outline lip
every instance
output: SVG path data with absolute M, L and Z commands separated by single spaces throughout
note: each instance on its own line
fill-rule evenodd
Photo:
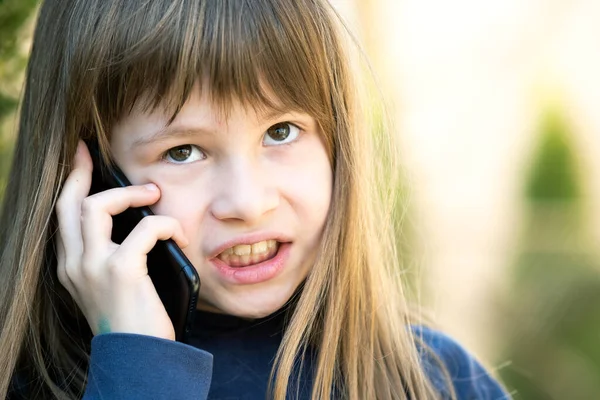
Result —
M 231 267 L 218 258 L 214 257 L 210 261 L 222 278 L 229 283 L 247 285 L 260 283 L 274 278 L 282 271 L 289 257 L 291 244 L 292 243 L 280 243 L 278 251 L 274 257 L 270 259 L 254 265 L 245 267 Z
M 214 250 L 209 253 L 210 254 L 209 258 L 211 261 L 217 257 L 221 253 L 227 249 L 234 246 L 239 245 L 249 245 L 260 242 L 268 240 L 275 240 L 281 244 L 291 242 L 290 238 L 281 233 L 275 232 L 263 232 L 250 233 L 243 235 L 238 236 L 217 246 Z

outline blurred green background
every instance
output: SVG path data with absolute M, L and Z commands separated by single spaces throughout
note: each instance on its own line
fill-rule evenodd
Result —
M 539 31 L 533 39 L 508 24 L 477 25 L 475 21 L 487 12 L 481 2 L 474 8 L 465 3 L 463 9 L 421 8 L 412 2 L 335 2 L 360 35 L 390 102 L 403 142 L 408 184 L 417 192 L 409 209 L 411 225 L 428 225 L 432 235 L 411 229 L 401 239 L 404 248 L 421 249 L 410 253 L 407 265 L 417 266 L 419 276 L 433 284 L 424 283 L 420 300 L 438 311 L 441 325 L 484 360 L 499 375 L 517 399 L 600 399 L 600 267 L 593 185 L 600 179 L 593 172 L 593 153 L 600 159 L 600 143 L 580 138 L 599 125 L 585 119 L 585 104 L 573 102 L 569 91 L 554 91 L 552 74 L 529 85 L 539 68 L 525 61 L 531 53 L 523 52 L 524 41 L 532 48 L 544 48 L 548 40 Z M 37 0 L 0 0 L 0 190 L 3 194 L 17 122 L 16 114 L 30 45 Z M 514 1 L 513 8 L 493 9 L 495 21 L 515 20 L 525 26 L 539 26 L 550 31 L 560 23 L 535 22 L 535 7 L 518 12 Z M 524 78 L 511 80 L 531 89 L 504 96 L 501 90 L 484 90 L 489 82 L 503 74 L 515 74 L 514 65 Z M 479 29 L 484 34 L 497 30 L 496 52 L 508 58 L 498 61 L 469 35 Z M 452 252 L 457 240 L 483 236 L 490 238 L 485 244 L 468 243 L 465 252 Z M 442 26 L 443 34 L 426 36 L 412 21 L 425 21 L 426 26 Z M 399 31 L 386 31 L 385 15 L 402 15 Z M 481 267 L 469 270 L 469 249 L 482 255 L 473 262 Z M 528 109 L 524 114 L 506 112 L 509 100 L 515 109 Z M 494 169 L 487 163 L 496 154 L 502 168 Z M 479 103 L 500 112 L 476 110 Z M 559 1 L 549 10 L 562 15 Z M 489 126 L 488 146 L 483 141 L 487 130 L 478 127 Z M 484 89 L 469 89 L 462 79 Z M 521 139 L 501 143 L 503 136 Z M 467 106 L 457 110 L 462 95 Z M 451 304 L 450 309 L 436 307 L 437 303 Z M 495 270 L 478 275 L 472 274 L 487 268 Z M 479 193 L 490 193 L 475 203 Z M 460 67 L 450 60 L 464 60 Z M 447 91 L 449 82 L 458 82 Z M 467 229 L 476 225 L 475 234 Z M 469 138 L 469 128 L 476 132 Z
M 15 129 L 15 113 L 18 103 L 31 40 L 31 16 L 38 2 L 31 0 L 0 0 L 0 7 L 0 194 L 3 193 L 7 171 L 10 164 L 10 157 L 13 140 L 13 133 Z

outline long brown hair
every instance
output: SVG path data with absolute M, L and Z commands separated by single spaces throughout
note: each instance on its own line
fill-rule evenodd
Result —
M 273 398 L 284 399 L 294 382 L 289 382 L 295 364 L 310 344 L 319 350 L 312 398 L 343 397 L 353 399 L 424 399 L 438 397 L 424 372 L 410 327 L 415 321 L 411 319 L 403 295 L 391 216 L 396 202 L 389 180 L 395 168 L 392 135 L 375 134 L 364 125 L 348 49 L 347 33 L 339 17 L 325 0 L 230 0 L 212 1 L 190 0 L 46 0 L 41 7 L 28 68 L 15 153 L 0 222 L 1 259 L 0 264 L 0 397 L 6 394 L 11 375 L 21 367 L 34 378 L 36 398 L 77 398 L 83 394 L 91 335 L 85 321 L 57 279 L 53 237 L 55 231 L 54 206 L 80 138 L 96 138 L 108 158 L 108 137 L 116 121 L 138 103 L 150 110 L 162 105 L 176 115 L 197 81 L 208 85 L 213 99 L 225 112 L 234 100 L 257 107 L 280 107 L 307 112 L 318 121 L 331 160 L 334 177 L 333 198 L 317 260 L 306 281 L 277 354 L 271 386 Z M 272 104 L 268 93 L 274 93 L 281 104 Z M 384 159 L 388 173 L 382 174 Z

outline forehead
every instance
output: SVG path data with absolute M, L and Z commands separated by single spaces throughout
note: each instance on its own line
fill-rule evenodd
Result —
M 124 114 L 121 120 L 150 120 L 157 122 L 161 121 L 166 126 L 178 121 L 187 120 L 201 120 L 208 124 L 215 125 L 225 125 L 232 117 L 243 118 L 252 122 L 271 120 L 281 114 L 292 112 L 299 112 L 309 114 L 310 110 L 304 110 L 297 106 L 286 105 L 265 83 L 263 91 L 265 95 L 265 101 L 247 101 L 237 98 L 232 98 L 226 102 L 222 101 L 211 91 L 210 86 L 205 80 L 203 86 L 198 82 L 193 87 L 188 97 L 182 101 L 180 106 L 173 110 L 172 103 L 167 102 L 159 103 L 155 106 L 149 106 L 154 101 L 143 97 L 135 103 L 131 110 Z
M 130 4 L 138 4 L 139 13 L 119 13 L 83 32 L 90 35 L 88 44 L 81 38 L 81 54 L 77 59 L 82 67 L 74 69 L 86 74 L 78 79 L 82 99 L 92 93 L 95 103 L 93 107 L 87 107 L 90 121 L 97 117 L 110 130 L 111 126 L 141 103 L 144 109 L 156 110 L 165 109 L 174 118 L 195 91 L 200 78 L 202 87 L 210 86 L 210 95 L 220 114 L 227 114 L 237 99 L 259 114 L 266 108 L 279 109 L 285 104 L 285 109 L 304 110 L 321 122 L 332 120 L 334 114 L 331 103 L 331 78 L 339 68 L 338 55 L 342 54 L 337 47 L 331 20 L 316 2 L 299 0 L 236 2 L 207 1 L 198 9 L 170 13 L 168 5 L 176 8 L 187 2 L 176 4 L 166 0 L 145 1 L 132 0 Z M 106 61 L 92 69 L 86 67 L 97 64 L 97 59 Z M 110 4 L 125 4 L 114 0 L 102 0 Z M 273 94 L 277 95 L 277 102 L 269 101 Z M 271 93 L 266 89 L 264 83 L 268 83 Z M 89 82 L 92 87 L 82 87 Z

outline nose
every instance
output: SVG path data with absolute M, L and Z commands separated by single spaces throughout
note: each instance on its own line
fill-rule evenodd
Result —
M 270 175 L 264 167 L 248 161 L 240 159 L 229 162 L 220 168 L 219 173 L 216 174 L 214 187 L 215 193 L 211 207 L 212 214 L 219 220 L 235 220 L 242 221 L 249 225 L 256 224 L 279 205 L 279 196 L 276 183 L 269 179 Z

